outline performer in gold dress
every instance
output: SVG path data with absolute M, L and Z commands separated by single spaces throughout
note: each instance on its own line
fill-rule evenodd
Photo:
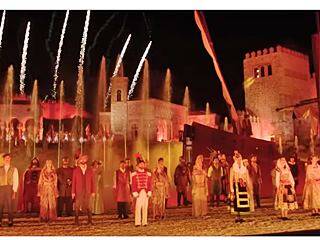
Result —
M 207 215 L 208 207 L 207 208 L 208 202 L 207 204 L 208 194 L 207 174 L 203 169 L 203 155 L 198 155 L 196 159 L 195 166 L 194 164 L 192 175 L 192 215 L 195 217 L 202 217 L 206 215 Z
M 158 164 L 157 168 L 154 169 L 153 174 L 153 193 L 152 197 L 153 209 L 153 218 L 155 219 L 160 218 L 158 219 L 163 219 L 165 215 L 165 202 L 167 195 L 168 197 L 169 185 L 169 179 L 164 167 L 164 161 L 163 157 L 158 159 Z
M 47 222 L 51 221 L 56 220 L 57 216 L 57 208 L 56 210 L 57 204 L 58 191 L 57 186 L 57 174 L 51 160 L 47 160 L 45 165 L 40 174 L 40 176 L 38 184 L 38 195 L 40 198 L 40 221 L 44 221 Z

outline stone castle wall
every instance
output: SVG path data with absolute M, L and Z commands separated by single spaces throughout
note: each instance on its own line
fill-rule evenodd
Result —
M 315 84 L 310 75 L 308 56 L 298 52 L 279 46 L 272 48 L 255 51 L 246 54 L 243 61 L 244 71 L 244 81 L 250 81 L 254 82 L 249 86 L 245 87 L 245 92 L 246 108 L 253 112 L 260 119 L 261 129 L 261 134 L 260 138 L 269 140 L 272 135 L 277 136 L 281 136 L 284 141 L 289 140 L 294 138 L 294 132 L 292 116 L 292 110 L 279 112 L 276 111 L 277 108 L 295 104 L 302 100 L 316 97 L 316 89 Z M 265 69 L 265 75 L 261 74 L 261 67 Z M 267 69 L 271 67 L 272 72 L 269 74 Z M 256 69 L 260 69 L 260 75 L 257 74 Z

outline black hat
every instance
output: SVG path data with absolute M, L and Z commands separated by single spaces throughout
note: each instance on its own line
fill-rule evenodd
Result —
M 4 158 L 8 156 L 12 156 L 11 155 L 10 153 L 6 153 L 1 156 Z
M 139 164 L 143 162 L 144 163 L 146 162 L 141 158 L 137 158 L 137 164 Z

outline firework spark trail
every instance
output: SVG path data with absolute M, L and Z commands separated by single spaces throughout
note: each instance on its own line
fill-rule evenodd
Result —
M 57 89 L 58 72 L 60 60 L 62 49 L 64 37 L 66 29 L 69 16 L 69 10 L 67 10 L 66 13 L 65 17 L 61 34 L 60 39 L 57 55 L 55 66 L 54 76 L 53 89 L 53 93 L 52 95 L 53 99 L 56 99 L 57 94 L 56 87 Z
M 129 43 L 131 39 L 131 34 L 130 34 L 127 39 L 122 49 L 121 53 L 119 57 L 114 71 L 112 77 L 115 77 L 118 73 L 120 67 L 125 53 Z M 111 89 L 112 85 L 110 81 L 109 86 L 106 97 L 106 106 L 107 104 L 107 100 L 109 97 L 111 93 Z
M 24 94 L 25 80 L 26 65 L 27 57 L 27 52 L 29 39 L 30 25 L 30 20 L 27 25 L 26 31 L 25 34 L 23 50 L 22 57 L 20 73 L 20 85 L 19 90 L 20 88 L 20 94 L 22 95 Z
M 84 58 L 85 54 L 85 50 L 87 39 L 87 35 L 89 26 L 90 16 L 90 10 L 87 10 L 86 18 L 84 28 L 83 34 L 81 42 L 80 56 L 79 60 L 78 73 L 78 78 L 83 68 Z
M 131 34 L 130 34 L 127 39 L 120 54 L 120 56 L 117 63 L 112 77 L 115 77 L 117 74 L 119 69 L 122 62 L 122 60 L 123 58 L 129 43 L 131 39 Z
M 2 41 L 4 26 L 5 20 L 6 10 L 4 10 L 2 16 L 0 28 L 0 48 L 2 48 Z
M 140 72 L 143 65 L 145 59 L 151 46 L 152 42 L 153 41 L 150 41 L 140 61 L 137 69 L 132 82 L 130 86 L 130 89 L 128 95 L 128 101 L 132 95 L 138 79 L 139 75 Z
M 48 35 L 47 39 L 45 41 L 46 48 L 48 53 L 49 53 L 49 57 L 50 57 L 52 65 L 54 62 L 54 57 L 52 52 L 50 48 L 50 38 L 51 40 L 53 30 L 54 24 L 56 13 L 57 12 L 53 12 L 50 23 Z
M 91 61 L 90 54 L 93 48 L 96 46 L 98 39 L 103 31 L 110 23 L 113 19 L 118 13 L 113 13 L 106 21 L 103 25 L 98 31 L 94 38 L 93 43 L 93 44 L 89 46 L 87 56 L 87 64 L 89 70 L 91 63 Z

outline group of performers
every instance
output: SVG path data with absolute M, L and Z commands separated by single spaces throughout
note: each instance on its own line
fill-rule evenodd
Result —
M 47 160 L 41 170 L 38 158 L 32 159 L 30 166 L 24 173 L 19 184 L 18 170 L 11 163 L 11 154 L 3 154 L 4 164 L 0 169 L 0 221 L 2 225 L 3 210 L 5 206 L 8 210 L 9 227 L 13 225 L 13 203 L 19 189 L 18 210 L 28 213 L 39 212 L 39 220 L 48 223 L 55 220 L 61 216 L 74 216 L 76 225 L 80 224 L 79 217 L 81 211 L 87 215 L 88 224 L 92 224 L 92 215 L 104 213 L 103 200 L 103 171 L 100 162 L 94 160 L 91 166 L 88 165 L 88 155 L 77 156 L 74 167 L 70 167 L 68 157 L 63 158 L 61 167 L 56 170 L 51 160 Z M 260 193 L 262 181 L 261 169 L 258 163 L 257 156 L 253 155 L 248 159 L 243 158 L 236 149 L 232 158 L 233 162 L 230 168 L 225 154 L 218 152 L 213 152 L 210 156 L 209 166 L 202 155 L 198 155 L 193 166 L 186 162 L 184 158 L 180 157 L 180 163 L 175 169 L 173 181 L 177 189 L 177 206 L 192 204 L 192 216 L 206 218 L 208 211 L 208 198 L 212 207 L 220 206 L 221 202 L 225 202 L 231 212 L 236 214 L 236 222 L 243 222 L 242 215 L 249 213 L 260 207 Z M 119 167 L 114 173 L 113 188 L 117 205 L 118 219 L 127 219 L 130 212 L 134 212 L 135 220 L 135 226 L 146 226 L 148 222 L 148 213 L 150 208 L 154 219 L 161 220 L 165 218 L 171 180 L 162 158 L 157 159 L 157 166 L 151 171 L 147 164 L 139 154 L 135 163 L 131 163 L 130 159 L 121 160 Z M 280 157 L 276 162 L 272 175 L 275 191 L 274 190 L 275 209 L 281 211 L 281 220 L 288 220 L 288 210 L 298 209 L 295 187 L 298 183 L 296 162 L 294 158 L 287 161 L 285 157 Z M 320 167 L 318 157 L 312 156 L 309 163 L 306 167 L 306 176 L 303 194 L 303 208 L 311 210 L 313 216 L 319 215 L 320 201 Z

